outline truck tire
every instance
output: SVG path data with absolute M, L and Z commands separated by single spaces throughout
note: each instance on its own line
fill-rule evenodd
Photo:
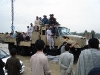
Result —
M 26 55 L 25 50 L 22 46 L 19 50 L 20 50 L 20 55 L 25 56 Z

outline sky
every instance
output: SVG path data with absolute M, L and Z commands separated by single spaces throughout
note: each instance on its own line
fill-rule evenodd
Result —
M 36 16 L 43 17 L 43 15 L 47 15 L 48 19 L 49 18 L 49 14 L 54 14 L 54 16 L 61 25 L 61 26 L 69 28 L 71 32 L 75 32 L 75 31 L 79 33 L 82 32 L 84 32 L 86 30 L 90 32 L 92 31 L 90 30 L 94 30 L 96 33 L 100 33 L 100 0 L 14 0 L 14 21 L 15 31 L 19 31 L 26 32 L 27 30 L 27 26 L 30 26 L 30 23 L 33 23 L 34 26 L 34 23 Z M 0 0 L 0 32 L 11 32 L 11 0 Z

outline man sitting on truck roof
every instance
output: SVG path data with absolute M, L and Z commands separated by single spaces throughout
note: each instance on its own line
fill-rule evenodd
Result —
M 35 25 L 35 31 L 41 30 L 40 29 L 40 21 L 38 16 L 36 16 Z M 39 28 L 39 29 L 38 30 L 38 28 Z
M 49 23 L 51 25 L 55 25 L 56 23 L 56 21 L 53 14 L 50 14 Z
M 39 17 L 39 24 L 42 25 L 43 25 L 42 19 L 43 18 Z
M 42 20 L 43 24 L 46 25 L 44 24 L 49 24 L 49 21 L 46 15 L 42 16 L 44 17 Z

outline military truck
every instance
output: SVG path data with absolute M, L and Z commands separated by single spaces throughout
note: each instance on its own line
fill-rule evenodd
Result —
M 75 58 L 78 58 L 79 54 L 80 54 L 81 50 L 86 44 L 86 38 L 81 36 L 73 35 L 70 33 L 70 29 L 66 28 L 68 27 L 63 27 L 59 25 L 57 28 L 57 32 L 58 32 L 57 36 L 54 36 L 54 42 L 55 48 L 54 50 L 50 50 L 48 46 L 48 43 L 46 37 L 46 32 L 48 25 L 42 25 L 41 30 L 39 31 L 34 31 L 32 34 L 32 40 L 30 41 L 20 41 L 20 43 L 18 46 L 16 43 L 16 38 L 8 37 L 4 37 L 3 39 L 3 43 L 8 43 L 9 50 L 12 48 L 17 48 L 18 52 L 18 54 L 25 56 L 24 55 L 34 54 L 36 51 L 35 44 L 36 40 L 41 39 L 45 42 L 45 46 L 44 51 L 46 54 L 53 55 L 59 55 L 60 53 L 60 49 L 62 45 L 62 43 L 66 41 L 69 45 L 73 44 L 77 42 L 78 44 L 74 46 L 71 50 L 72 53 L 74 54 Z

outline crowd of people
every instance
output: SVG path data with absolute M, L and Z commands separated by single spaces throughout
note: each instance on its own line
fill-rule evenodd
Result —
M 99 64 L 100 60 L 100 55 L 99 44 L 99 40 L 95 38 L 91 38 L 88 42 L 88 49 L 87 47 L 83 50 L 82 50 L 78 60 L 76 68 L 75 75 L 100 75 L 100 62 Z M 65 50 L 62 50 L 62 52 L 60 56 L 59 57 L 59 62 L 61 71 L 61 75 L 73 75 L 73 64 L 74 58 L 73 54 L 69 53 L 70 51 L 70 49 L 71 47 L 65 44 L 67 43 L 65 41 L 63 45 Z
M 78 60 L 75 74 L 78 75 L 100 75 L 100 57 L 99 44 L 99 40 L 95 38 L 91 38 L 88 42 L 88 45 L 85 47 L 88 49 L 84 49 L 81 53 Z M 50 18 L 48 19 L 46 15 L 43 16 L 43 20 L 41 17 L 36 16 L 35 25 L 34 27 L 32 23 L 30 23 L 30 26 L 27 26 L 27 30 L 26 34 L 25 32 L 22 33 L 15 31 L 15 33 L 9 33 L 11 34 L 5 33 L 8 35 L 5 37 L 11 37 L 16 38 L 17 44 L 18 46 L 21 40 L 22 41 L 28 41 L 32 40 L 32 34 L 35 30 L 37 32 L 41 30 L 41 26 L 44 25 L 48 25 L 48 27 L 46 31 L 47 43 L 48 41 L 49 47 L 50 49 L 54 49 L 54 36 L 56 32 L 56 26 L 60 24 L 56 21 L 56 19 L 53 14 L 50 14 Z M 43 51 L 45 44 L 43 40 L 40 39 L 35 42 L 35 46 L 37 50 L 37 52 L 33 55 L 31 56 L 30 61 L 32 73 L 32 75 L 51 75 L 51 72 L 49 66 L 48 60 L 44 53 L 43 52 Z M 59 57 L 59 63 L 60 67 L 61 75 L 73 75 L 73 67 L 74 57 L 72 53 L 70 53 L 70 49 L 79 43 L 72 44 L 71 46 L 67 45 L 67 42 L 64 42 L 61 48 L 61 53 Z M 0 58 L 0 74 L 4 75 L 3 68 L 5 66 L 6 71 L 7 69 L 8 75 L 20 75 L 20 72 L 21 66 L 19 62 L 19 60 L 20 59 L 16 58 L 16 49 L 11 49 L 13 50 L 9 50 L 11 55 L 11 56 L 7 61 L 5 64 Z
M 59 24 L 54 16 L 54 14 L 50 14 L 49 16 L 50 16 L 48 19 L 46 15 L 43 15 L 43 18 L 36 16 L 35 25 L 39 27 L 40 30 L 40 25 L 46 25 L 44 24 L 54 26 L 55 25 L 59 25 Z
M 78 60 L 76 69 L 75 74 L 76 75 L 100 75 L 100 57 L 99 44 L 99 40 L 95 38 L 91 38 L 88 42 L 88 49 L 83 50 L 80 55 Z M 45 75 L 51 75 L 51 70 L 50 72 L 48 61 L 46 56 L 44 55 L 43 50 L 44 46 L 44 42 L 41 40 L 37 40 L 36 42 L 36 46 L 37 50 L 38 50 L 36 54 L 32 55 L 30 60 L 32 71 L 32 75 L 40 75 L 38 74 Z M 60 55 L 59 58 L 59 63 L 60 67 L 61 75 L 73 75 L 73 66 L 74 58 L 73 54 L 70 53 L 70 48 L 76 45 L 77 43 L 70 46 L 66 44 L 68 43 L 66 42 L 65 41 L 63 46 L 64 46 L 63 50 L 64 49 Z M 38 64 L 35 64 L 36 63 Z
M 82 51 L 81 52 L 81 53 L 78 60 L 75 73 L 77 75 L 100 75 L 100 55 L 99 44 L 99 40 L 95 38 L 91 38 L 88 42 L 88 49 L 86 49 Z M 30 59 L 30 63 L 31 67 L 32 75 L 51 75 L 51 71 L 49 67 L 48 59 L 47 58 L 43 52 L 43 51 L 45 44 L 43 40 L 40 39 L 35 42 L 35 46 L 37 50 L 37 52 L 33 55 L 32 55 Z M 74 58 L 73 54 L 70 53 L 70 50 L 71 46 L 67 45 L 66 41 L 64 44 L 65 44 L 64 47 L 65 45 L 64 50 L 66 50 L 62 52 L 59 57 L 59 63 L 60 67 L 61 75 L 73 75 L 73 64 Z M 3 75 L 4 75 L 3 69 L 4 65 L 6 70 L 7 70 L 8 75 L 20 75 L 20 72 L 21 66 L 19 62 L 19 60 L 20 59 L 16 58 L 16 51 L 17 50 L 14 49 L 10 50 L 11 57 L 8 59 L 6 63 L 3 63 L 1 59 L 0 58 L 0 75 L 2 74 Z

